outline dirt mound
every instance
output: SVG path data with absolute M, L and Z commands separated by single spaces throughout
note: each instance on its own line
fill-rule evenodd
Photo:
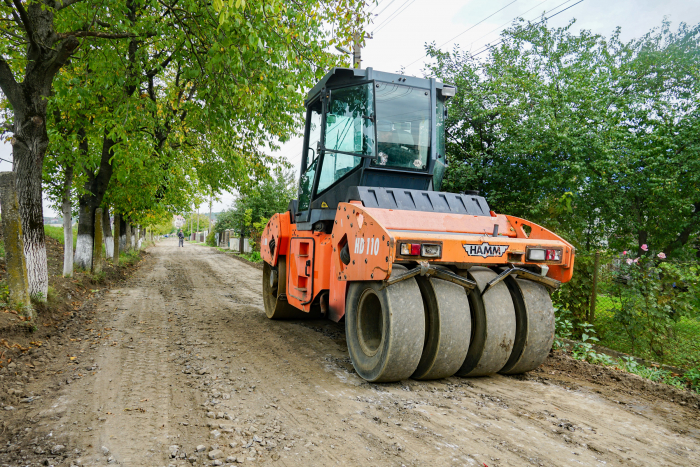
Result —
M 537 377 L 554 381 L 565 381 L 561 377 L 565 377 L 567 382 L 584 381 L 603 387 L 613 386 L 616 391 L 652 399 L 664 399 L 682 406 L 700 409 L 700 394 L 687 390 L 678 389 L 663 383 L 654 382 L 636 375 L 611 367 L 596 365 L 583 361 L 577 360 L 562 352 L 553 352 L 543 366 L 530 373 L 527 377 Z M 557 378 L 551 378 L 552 372 L 560 376 Z

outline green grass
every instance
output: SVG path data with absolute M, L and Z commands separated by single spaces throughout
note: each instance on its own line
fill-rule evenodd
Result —
M 139 251 L 133 249 L 125 252 L 120 251 L 119 264 L 121 266 L 126 266 L 131 265 L 137 263 L 141 259 Z
M 64 244 L 64 238 L 63 227 L 44 225 L 45 235 L 54 239 L 58 241 L 59 243 Z M 77 225 L 72 228 L 73 238 L 73 246 L 74 252 L 76 247 L 77 239 Z
M 254 252 L 250 254 L 246 253 L 239 253 L 227 248 L 219 247 L 214 247 L 220 251 L 233 254 L 254 263 L 259 263 L 263 262 L 259 252 L 254 251 Z
M 616 321 L 614 315 L 615 311 L 620 305 L 618 300 L 613 297 L 603 295 L 599 295 L 597 300 L 596 309 L 595 327 L 600 340 L 600 344 L 611 349 L 653 361 L 659 361 L 659 357 L 651 352 L 648 343 L 639 338 L 634 345 L 621 324 Z M 666 355 L 661 363 L 688 369 L 695 368 L 700 370 L 700 320 L 684 317 L 672 325 L 672 331 L 674 338 L 669 341 L 665 347 Z
M 242 257 L 251 262 L 258 263 L 262 262 L 263 261 L 261 257 L 259 252 L 255 251 L 254 252 L 250 254 L 244 253 L 236 253 L 237 255 Z

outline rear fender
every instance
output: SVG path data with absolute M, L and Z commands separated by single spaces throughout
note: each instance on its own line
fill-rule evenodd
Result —
M 262 259 L 272 266 L 276 266 L 279 254 L 286 255 L 288 251 L 290 233 L 290 212 L 274 214 L 267 224 L 261 237 L 261 241 L 260 250 Z
M 352 203 L 340 203 L 337 210 L 332 233 L 333 253 L 332 258 L 335 268 L 333 280 L 348 281 L 383 280 L 390 276 L 393 259 L 394 244 L 393 240 L 385 228 L 361 206 Z M 347 245 L 349 249 L 350 262 L 346 265 L 341 259 L 340 252 Z
M 548 241 L 555 240 L 564 244 L 562 254 L 562 264 L 558 265 L 550 265 L 547 276 L 562 282 L 567 282 L 572 279 L 575 256 L 575 248 L 569 243 L 559 236 L 543 227 L 521 218 L 505 215 L 518 239 L 527 239 L 528 243 L 533 246 L 539 246 L 534 242 L 537 240 L 544 240 Z M 525 232 L 525 227 L 529 227 L 530 231 L 529 235 Z

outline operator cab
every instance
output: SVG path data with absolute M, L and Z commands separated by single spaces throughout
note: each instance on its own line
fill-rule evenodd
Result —
M 290 203 L 291 221 L 297 224 L 297 230 L 326 230 L 332 223 L 338 203 L 357 199 L 358 187 L 376 187 L 428 191 L 439 191 L 445 166 L 444 122 L 446 115 L 444 101 L 455 94 L 455 88 L 433 80 L 375 71 L 371 68 L 363 69 L 334 68 L 309 92 L 305 104 L 307 110 L 299 187 L 299 199 Z

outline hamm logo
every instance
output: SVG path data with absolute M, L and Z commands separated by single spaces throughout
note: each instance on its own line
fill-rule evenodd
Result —
M 503 255 L 508 250 L 508 245 L 490 245 L 487 243 L 477 245 L 463 244 L 464 249 L 469 256 L 494 257 L 499 257 Z

